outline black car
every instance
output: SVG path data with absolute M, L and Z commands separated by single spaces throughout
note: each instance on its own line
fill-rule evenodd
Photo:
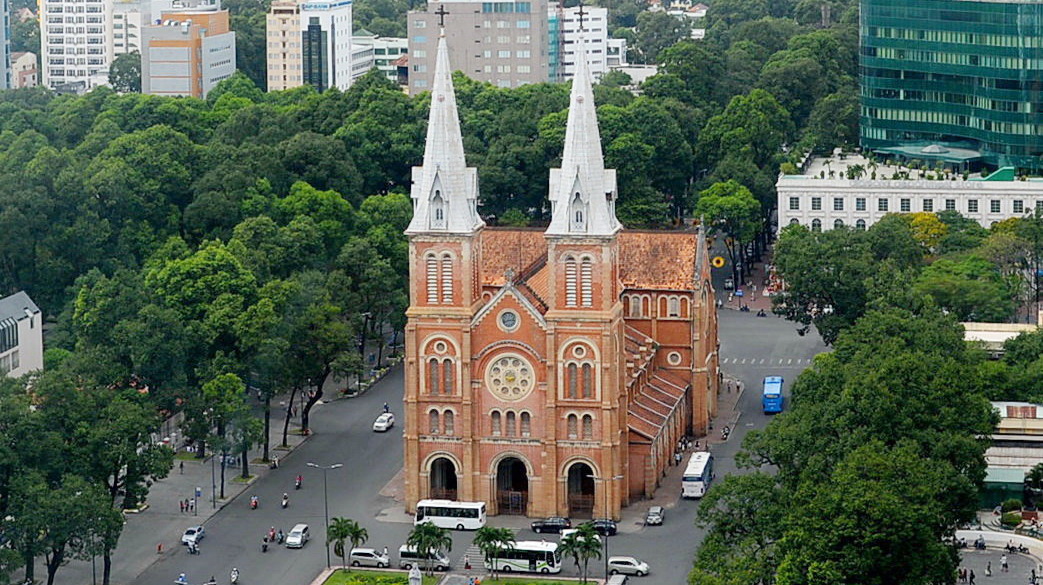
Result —
M 572 527 L 570 519 L 563 517 L 548 517 L 548 518 L 532 522 L 531 525 L 532 530 L 537 533 L 559 533 L 564 529 Z
M 594 531 L 603 536 L 613 536 L 617 534 L 617 525 L 613 520 L 605 518 L 601 518 L 599 519 L 595 519 L 589 524 L 593 524 Z

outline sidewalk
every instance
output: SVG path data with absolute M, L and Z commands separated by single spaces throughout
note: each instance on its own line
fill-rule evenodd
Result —
M 738 310 L 741 304 L 747 305 L 754 314 L 761 309 L 765 310 L 769 316 L 773 316 L 771 312 L 772 306 L 771 297 L 763 295 L 764 283 L 767 278 L 766 266 L 772 263 L 773 246 L 769 245 L 762 258 L 753 263 L 753 267 L 750 273 L 746 276 L 746 282 L 752 285 L 747 287 L 745 283 L 739 288 L 743 291 L 743 297 L 735 296 L 735 291 L 721 291 L 722 308 Z
M 132 582 L 163 554 L 178 550 L 184 529 L 194 525 L 202 525 L 219 510 L 230 503 L 255 481 L 270 472 L 267 463 L 260 463 L 263 448 L 259 447 L 250 451 L 249 482 L 239 479 L 242 470 L 238 467 L 225 467 L 225 498 L 213 499 L 215 483 L 218 494 L 220 489 L 220 458 L 208 457 L 204 459 L 180 458 L 191 455 L 180 452 L 168 477 L 154 482 L 150 489 L 146 508 L 138 513 L 128 513 L 118 547 L 113 555 L 111 581 L 116 584 Z M 299 434 L 299 419 L 291 422 L 287 448 L 280 447 L 282 427 L 285 417 L 285 407 L 279 408 L 280 398 L 285 405 L 286 395 L 273 399 L 272 406 L 270 456 L 285 459 L 308 438 Z M 55 581 L 57 585 L 84 585 L 101 581 L 102 558 L 95 559 L 94 574 L 91 561 L 71 561 L 57 572 Z M 193 498 L 197 490 L 202 493 L 193 512 L 181 513 L 178 502 Z M 37 577 L 46 576 L 46 570 L 40 558 L 36 568 Z M 184 463 L 183 474 L 180 469 L 180 462 Z M 211 473 L 212 468 L 214 473 L 213 484 Z

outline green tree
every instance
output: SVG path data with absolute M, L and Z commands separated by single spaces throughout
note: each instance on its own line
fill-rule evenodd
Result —
M 406 540 L 406 544 L 414 549 L 420 558 L 427 558 L 434 554 L 451 551 L 452 545 L 452 539 L 449 530 L 437 526 L 430 522 L 424 522 L 414 527 Z M 433 574 L 434 567 L 429 565 L 428 570 L 429 574 Z
M 977 255 L 969 255 L 960 260 L 940 259 L 924 269 L 916 284 L 917 293 L 931 296 L 939 306 L 951 311 L 961 320 L 994 322 L 1007 320 L 1012 316 L 1015 307 L 1010 293 L 997 266 L 991 262 Z
M 497 562 L 502 552 L 512 550 L 516 541 L 513 532 L 507 528 L 500 528 L 489 526 L 483 526 L 476 531 L 473 542 L 482 552 L 486 564 L 492 567 L 492 579 L 497 579 L 499 566 Z
M 642 63 L 655 64 L 660 52 L 681 40 L 688 34 L 690 29 L 680 20 L 664 12 L 652 12 L 644 11 L 637 15 L 637 42 L 634 48 L 634 55 L 637 61 Z
M 753 240 L 760 225 L 760 205 L 747 188 L 734 181 L 718 183 L 701 192 L 694 212 L 706 221 L 708 225 L 723 236 L 736 282 L 741 282 L 747 264 L 743 252 L 745 244 Z M 736 267 L 740 262 L 743 266 L 742 271 Z
M 595 558 L 600 559 L 602 555 L 602 546 L 592 524 L 587 523 L 580 526 L 574 533 L 570 534 L 562 539 L 559 549 L 562 555 L 572 557 L 577 567 L 581 572 L 581 582 L 586 583 L 588 575 L 588 565 L 590 560 Z
M 120 54 L 114 59 L 109 72 L 109 83 L 115 90 L 124 93 L 132 92 L 141 93 L 141 56 L 139 52 L 135 52 Z
M 340 517 L 335 517 L 331 519 L 327 532 L 327 537 L 326 546 L 333 544 L 334 553 L 342 559 L 342 567 L 347 568 L 346 557 L 348 552 L 345 547 L 346 542 L 350 542 L 352 550 L 368 540 L 368 532 L 355 521 L 351 519 Z

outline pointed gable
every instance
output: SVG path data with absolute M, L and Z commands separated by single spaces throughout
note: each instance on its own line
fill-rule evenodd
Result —
M 591 79 L 586 56 L 585 38 L 580 34 L 576 73 L 573 81 L 561 168 L 551 170 L 549 195 L 552 208 L 552 220 L 545 234 L 554 236 L 567 235 L 585 235 L 602 236 L 613 235 L 622 228 L 615 214 L 615 202 L 617 194 L 615 170 L 605 169 Z
M 478 186 L 476 169 L 466 166 L 465 156 L 449 62 L 447 44 L 444 35 L 439 37 L 423 165 L 413 168 L 411 197 L 414 205 L 413 217 L 406 234 L 433 233 L 473 233 L 485 225 L 477 213 Z

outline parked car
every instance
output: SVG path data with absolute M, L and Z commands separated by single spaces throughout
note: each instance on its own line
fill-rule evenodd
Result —
M 384 432 L 393 427 L 395 421 L 393 413 L 382 413 L 375 421 L 373 425 L 373 430 L 377 432 Z
M 641 576 L 648 575 L 650 571 L 648 564 L 633 557 L 627 556 L 613 556 L 608 558 L 608 566 L 610 574 L 623 574 Z
M 205 531 L 204 527 L 200 525 L 187 528 L 184 533 L 181 539 L 182 544 L 188 545 L 197 543 L 205 537 Z
M 390 560 L 388 556 L 382 554 L 382 552 L 371 548 L 355 548 L 350 551 L 349 558 L 350 565 L 356 567 L 365 566 L 381 568 L 385 568 L 389 566 Z
M 559 533 L 563 530 L 572 526 L 570 519 L 563 517 L 549 517 L 544 519 L 531 522 L 532 530 L 537 533 Z
M 613 536 L 617 534 L 617 525 L 615 521 L 605 518 L 599 518 L 590 522 L 597 533 L 603 536 Z
M 285 545 L 289 548 L 302 548 L 310 539 L 310 531 L 307 524 L 296 524 L 286 537 Z
M 606 585 L 628 585 L 628 576 L 620 574 L 616 574 L 609 577 L 610 578 L 606 581 Z
M 645 525 L 662 525 L 664 519 L 665 511 L 662 506 L 651 506 L 646 514 Z
M 451 568 L 451 562 L 447 555 L 440 551 L 428 553 L 425 557 L 416 551 L 416 549 L 407 545 L 402 545 L 399 549 L 399 566 L 401 569 L 408 570 L 415 566 L 423 570 L 446 571 Z
M 578 532 L 578 529 L 570 528 L 568 529 L 563 529 L 560 534 L 562 539 L 563 539 Z M 595 540 L 600 543 L 602 538 L 597 534 L 595 534 L 594 537 Z

